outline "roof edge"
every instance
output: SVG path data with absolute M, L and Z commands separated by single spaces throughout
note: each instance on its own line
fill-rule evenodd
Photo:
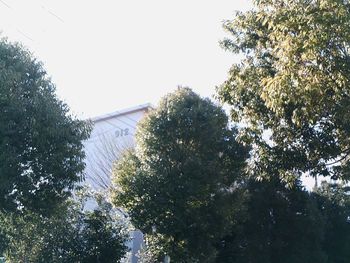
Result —
M 138 111 L 145 109 L 147 111 L 154 108 L 151 103 L 147 103 L 124 109 L 101 115 L 90 118 L 88 119 L 94 123 L 108 119 L 116 117 L 121 116 Z

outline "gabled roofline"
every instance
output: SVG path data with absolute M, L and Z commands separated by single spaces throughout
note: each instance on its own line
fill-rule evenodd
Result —
M 101 121 L 107 120 L 111 118 L 122 116 L 128 114 L 142 110 L 145 110 L 146 112 L 154 108 L 151 103 L 145 103 L 147 104 L 143 104 L 136 106 L 116 111 L 110 113 L 97 116 L 89 119 L 94 123 Z

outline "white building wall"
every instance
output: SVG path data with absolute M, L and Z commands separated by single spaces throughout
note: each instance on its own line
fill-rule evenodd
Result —
M 133 147 L 135 142 L 134 137 L 136 130 L 137 123 L 144 117 L 151 108 L 151 104 L 146 104 L 116 112 L 100 116 L 92 119 L 93 129 L 89 138 L 84 145 L 86 154 L 85 183 L 90 186 L 93 190 L 101 191 L 108 190 L 111 183 L 111 176 L 113 163 L 119 158 L 124 151 Z M 132 240 L 130 245 L 131 251 L 131 255 L 130 262 L 137 263 L 137 259 L 136 255 L 140 248 L 143 241 L 143 236 L 141 232 L 136 230 L 131 233 Z M 94 201 L 90 200 L 86 205 L 86 209 L 92 209 L 95 205 Z
M 117 160 L 124 151 L 133 147 L 134 145 L 134 137 L 137 124 L 148 111 L 150 108 L 150 104 L 146 104 L 140 106 L 128 109 L 97 117 L 92 119 L 93 129 L 89 140 L 85 141 L 86 163 L 85 176 L 87 184 L 91 185 L 94 190 L 102 190 L 108 188 L 110 184 L 110 178 L 113 163 Z

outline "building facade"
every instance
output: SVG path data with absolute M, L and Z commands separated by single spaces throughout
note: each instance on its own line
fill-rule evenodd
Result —
M 110 186 L 111 182 L 112 167 L 114 162 L 118 160 L 118 159 L 124 151 L 133 147 L 135 143 L 134 136 L 136 131 L 136 127 L 138 123 L 152 108 L 150 104 L 145 104 L 96 117 L 91 119 L 93 128 L 89 139 L 84 143 L 86 155 L 85 181 L 93 190 L 102 191 L 107 191 Z M 132 254 L 131 259 L 131 263 L 137 263 L 137 259 L 136 255 L 139 250 L 143 240 L 143 234 L 139 231 L 136 230 L 131 233 L 132 239 L 130 246 Z M 92 209 L 94 205 L 92 201 L 89 205 Z

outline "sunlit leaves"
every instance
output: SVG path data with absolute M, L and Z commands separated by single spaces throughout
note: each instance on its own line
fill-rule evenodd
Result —
M 279 170 L 286 170 L 276 156 L 283 156 L 296 165 L 292 168 L 300 174 L 305 172 L 346 179 L 350 176 L 346 171 L 348 150 L 349 146 L 349 135 L 350 89 L 350 4 L 346 1 L 321 0 L 292 0 L 286 1 L 267 0 L 263 1 L 255 1 L 256 6 L 252 11 L 237 14 L 233 20 L 225 22 L 224 27 L 232 36 L 223 42 L 223 46 L 235 53 L 243 53 L 245 57 L 240 64 L 233 65 L 227 81 L 218 90 L 218 98 L 232 106 L 232 115 L 235 121 L 247 123 L 254 129 L 268 130 L 272 136 L 268 139 L 275 145 L 267 153 L 277 158 L 272 165 L 277 166 Z M 306 156 L 299 161 L 292 161 L 299 156 Z M 290 174 L 290 168 L 281 174 Z
M 154 263 L 166 254 L 170 255 L 172 262 L 213 262 L 216 254 L 215 244 L 230 226 L 234 219 L 235 209 L 240 209 L 238 203 L 238 186 L 242 179 L 242 173 L 247 155 L 247 148 L 236 142 L 236 130 L 229 129 L 227 117 L 221 108 L 213 104 L 210 100 L 201 98 L 188 88 L 180 88 L 176 91 L 164 97 L 157 108 L 153 111 L 141 122 L 136 135 L 136 152 L 128 153 L 116 164 L 114 171 L 114 184 L 113 199 L 115 204 L 126 209 L 136 227 L 145 233 L 149 248 L 148 252 L 156 253 Z

